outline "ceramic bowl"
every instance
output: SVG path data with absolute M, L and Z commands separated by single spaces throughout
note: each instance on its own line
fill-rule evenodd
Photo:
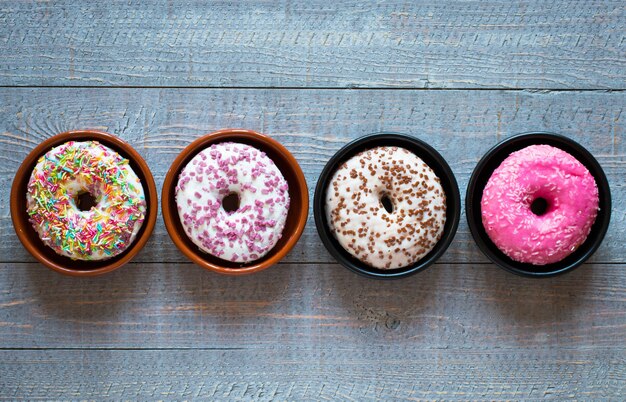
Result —
M 471 175 L 466 194 L 466 215 L 470 230 L 475 241 L 483 253 L 492 261 L 505 270 L 520 275 L 530 277 L 549 277 L 571 271 L 585 262 L 599 247 L 607 231 L 609 225 L 611 212 L 611 197 L 609 185 L 605 174 L 597 160 L 582 146 L 576 142 L 564 136 L 552 133 L 540 132 L 533 132 L 513 136 L 502 141 L 488 151 L 478 163 Z M 491 240 L 487 234 L 482 223 L 481 214 L 481 200 L 483 191 L 494 170 L 512 153 L 528 146 L 538 144 L 550 145 L 569 153 L 586 166 L 595 179 L 599 192 L 599 203 L 600 209 L 587 239 L 576 251 L 557 263 L 549 264 L 540 266 L 527 263 L 521 263 L 513 260 L 500 251 Z
M 339 150 L 326 164 L 318 180 L 313 201 L 314 216 L 318 233 L 325 247 L 336 260 L 345 267 L 357 273 L 371 278 L 384 279 L 395 279 L 405 277 L 424 270 L 435 262 L 445 251 L 452 241 L 457 230 L 460 218 L 461 202 L 457 182 L 453 173 L 446 161 L 436 150 L 426 143 L 410 135 L 391 133 L 375 133 L 357 139 L 349 143 Z M 379 146 L 395 146 L 402 147 L 414 153 L 432 168 L 441 181 L 442 186 L 446 194 L 446 221 L 442 237 L 432 250 L 425 256 L 414 264 L 403 268 L 386 270 L 376 269 L 355 258 L 342 247 L 331 232 L 326 218 L 325 207 L 326 192 L 330 181 L 337 168 L 344 162 L 358 153 Z
M 308 217 L 308 189 L 304 175 L 298 163 L 291 153 L 277 141 L 268 136 L 254 131 L 241 129 L 224 129 L 203 136 L 194 141 L 183 150 L 175 159 L 170 167 L 165 179 L 162 191 L 162 214 L 168 233 L 179 250 L 192 261 L 205 269 L 223 274 L 234 275 L 250 274 L 268 268 L 282 259 L 295 245 L 302 234 Z M 260 259 L 247 263 L 234 263 L 213 256 L 200 250 L 187 236 L 179 219 L 175 197 L 175 189 L 181 171 L 195 155 L 213 144 L 224 142 L 234 142 L 247 144 L 266 153 L 269 158 L 275 163 L 287 181 L 289 186 L 290 206 L 282 237 L 270 252 Z
M 100 275 L 115 270 L 130 261 L 145 245 L 153 230 L 156 220 L 158 209 L 157 192 L 153 177 L 144 159 L 127 143 L 118 137 L 104 132 L 88 130 L 80 130 L 61 133 L 44 141 L 32 150 L 18 169 L 11 188 L 10 207 L 13 224 L 18 237 L 26 249 L 42 264 L 60 273 L 72 276 L 91 276 Z M 51 149 L 71 140 L 76 141 L 96 141 L 110 148 L 129 160 L 130 165 L 141 181 L 147 202 L 147 212 L 144 222 L 133 243 L 122 253 L 110 259 L 98 261 L 77 261 L 58 254 L 42 242 L 30 223 L 26 208 L 26 200 L 27 186 L 33 170 L 39 158 Z

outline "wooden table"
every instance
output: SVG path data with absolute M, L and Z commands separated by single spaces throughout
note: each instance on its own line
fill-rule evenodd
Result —
M 626 13 L 623 1 L 440 1 L 338 2 L 305 0 L 249 2 L 154 1 L 153 2 L 0 1 L 0 398 L 120 399 L 456 399 L 623 399 L 626 394 L 626 186 L 626 125 Z M 540 129 L 565 134 L 587 147 L 599 159 L 609 179 L 613 195 L 612 223 L 603 245 L 585 266 L 569 274 L 544 281 L 513 276 L 490 264 L 473 243 L 464 216 L 453 244 L 438 263 L 425 272 L 403 280 L 385 282 L 363 279 L 335 263 L 319 241 L 311 216 L 299 245 L 279 265 L 253 276 L 232 278 L 207 272 L 188 262 L 171 243 L 160 217 L 150 242 L 132 263 L 107 276 L 82 280 L 64 277 L 33 261 L 15 236 L 9 215 L 9 189 L 18 165 L 34 146 L 51 135 L 70 129 L 95 128 L 113 133 L 130 142 L 148 161 L 159 187 L 174 156 L 197 136 L 224 127 L 244 127 L 272 135 L 292 151 L 306 173 L 311 196 L 323 164 L 347 141 L 374 131 L 410 132 L 433 145 L 449 161 L 464 195 L 469 176 L 480 157 L 499 140 L 520 132 Z

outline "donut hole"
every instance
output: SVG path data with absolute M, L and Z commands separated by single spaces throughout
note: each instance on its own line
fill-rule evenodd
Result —
M 240 205 L 240 199 L 239 194 L 233 192 L 224 197 L 222 201 L 222 206 L 225 211 L 229 213 L 230 213 L 234 212 L 238 210 Z
M 85 212 L 90 210 L 98 204 L 98 200 L 94 195 L 87 191 L 81 191 L 75 195 L 74 200 L 76 207 L 81 211 Z
M 388 195 L 383 193 L 381 196 L 380 201 L 384 209 L 389 213 L 393 213 L 394 209 L 394 205 L 392 200 L 391 199 Z
M 534 215 L 540 216 L 544 215 L 547 211 L 549 206 L 548 202 L 545 198 L 539 197 L 532 202 L 530 208 Z

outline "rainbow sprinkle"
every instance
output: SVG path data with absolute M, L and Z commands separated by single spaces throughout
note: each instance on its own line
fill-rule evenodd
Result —
M 98 260 L 110 258 L 121 253 L 131 244 L 142 225 L 146 214 L 146 204 L 143 188 L 138 177 L 129 165 L 129 161 L 111 149 L 95 141 L 78 142 L 70 141 L 51 150 L 39 159 L 28 184 L 27 209 L 31 223 L 44 243 L 60 254 L 77 260 Z M 97 205 L 87 211 L 80 211 L 75 202 L 75 196 L 88 191 L 96 200 Z

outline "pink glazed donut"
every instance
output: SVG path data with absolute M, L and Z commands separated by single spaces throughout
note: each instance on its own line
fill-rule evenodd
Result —
M 559 262 L 577 249 L 586 239 L 596 218 L 599 204 L 599 198 L 597 185 L 593 177 L 586 167 L 569 153 L 548 145 L 532 145 L 510 154 L 493 173 L 484 189 L 481 202 L 481 211 L 483 225 L 489 237 L 502 252 L 515 261 L 537 265 L 543 265 Z M 533 212 L 533 205 L 537 205 L 537 200 L 544 205 L 543 211 Z

